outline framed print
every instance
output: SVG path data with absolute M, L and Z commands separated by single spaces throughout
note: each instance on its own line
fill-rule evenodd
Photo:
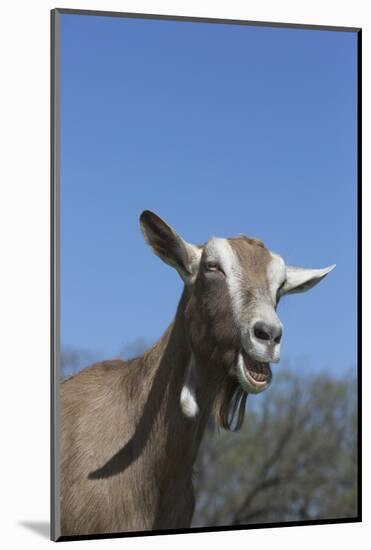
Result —
M 361 521 L 360 415 L 361 364 L 359 346 L 360 185 L 361 29 L 58 9 L 52 11 L 52 447 L 52 537 L 54 541 Z

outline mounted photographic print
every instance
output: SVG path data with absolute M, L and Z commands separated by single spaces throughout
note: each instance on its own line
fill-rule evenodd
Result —
M 52 539 L 62 540 L 360 521 L 359 414 L 361 373 L 358 353 L 359 273 L 360 133 L 360 29 L 172 17 L 57 9 L 52 16 Z

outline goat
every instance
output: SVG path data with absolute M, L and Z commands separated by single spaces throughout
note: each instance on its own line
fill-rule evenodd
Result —
M 262 242 L 242 235 L 232 238 L 213 238 L 201 246 L 189 244 L 156 214 L 145 210 L 140 217 L 141 228 L 145 239 L 156 255 L 176 269 L 184 282 L 184 287 L 174 320 L 160 339 L 141 356 L 127 361 L 113 360 L 96 363 L 61 383 L 61 436 L 60 475 L 61 535 L 75 535 L 189 528 L 195 505 L 192 483 L 193 468 L 207 421 L 213 412 L 216 424 L 227 429 L 240 427 L 243 420 L 247 393 L 260 393 L 270 385 L 272 374 L 269 362 L 279 362 L 282 326 L 276 311 L 279 299 L 285 294 L 305 291 L 321 281 L 333 268 L 307 269 L 287 266 L 279 255 L 270 252 Z

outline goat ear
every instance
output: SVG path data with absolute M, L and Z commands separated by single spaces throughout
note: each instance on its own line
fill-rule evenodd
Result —
M 192 282 L 196 276 L 201 256 L 201 250 L 196 246 L 186 242 L 178 233 L 153 212 L 146 210 L 140 215 L 140 224 L 143 235 L 146 241 L 158 257 L 159 256 L 166 263 L 176 268 L 182 278 L 186 282 Z
M 286 267 L 286 280 L 283 287 L 280 292 L 281 295 L 292 293 L 304 292 L 310 289 L 320 282 L 327 274 L 335 268 L 336 264 L 330 266 L 322 269 L 308 269 L 299 267 L 289 266 Z

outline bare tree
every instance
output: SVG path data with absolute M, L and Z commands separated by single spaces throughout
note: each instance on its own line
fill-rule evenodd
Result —
M 197 493 L 197 504 L 193 522 L 194 526 L 226 525 L 352 517 L 357 515 L 357 426 L 356 381 L 350 376 L 340 380 L 323 375 L 303 376 L 286 371 L 279 376 L 269 391 L 248 401 L 246 422 L 240 434 L 219 433 L 215 434 L 209 429 L 201 449 L 195 481 Z
M 60 372 L 61 378 L 67 378 L 74 375 L 81 370 L 81 369 L 98 360 L 99 354 L 88 351 L 83 349 L 79 349 L 75 347 L 71 346 L 67 346 L 62 349 L 61 353 L 60 368 Z
M 102 352 L 94 351 L 90 351 L 71 346 L 64 346 L 61 352 L 60 373 L 62 379 L 67 378 L 76 374 L 82 369 L 92 364 L 93 363 L 104 359 L 104 355 Z M 149 346 L 148 341 L 142 337 L 137 337 L 137 338 L 124 344 L 117 356 L 119 358 L 130 359 L 143 353 Z
M 123 345 L 119 356 L 126 360 L 131 359 L 140 355 L 146 351 L 150 346 L 150 345 L 147 339 L 143 337 L 138 337 L 133 340 L 128 342 Z

